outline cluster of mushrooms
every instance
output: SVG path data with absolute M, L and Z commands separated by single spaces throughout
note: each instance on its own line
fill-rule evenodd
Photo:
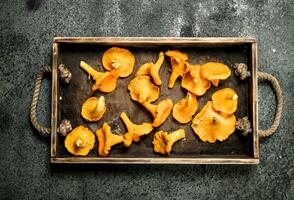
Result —
M 197 96 L 202 96 L 213 84 L 216 88 L 221 80 L 225 80 L 232 74 L 228 66 L 222 63 L 214 62 L 209 62 L 201 65 L 188 63 L 188 54 L 175 50 L 170 50 L 164 53 L 160 51 L 157 62 L 149 62 L 140 66 L 135 75 L 128 85 L 128 89 L 132 100 L 140 104 L 152 114 L 153 118 L 153 122 L 143 122 L 139 125 L 132 122 L 125 112 L 120 112 L 120 118 L 125 125 L 127 130 L 126 134 L 120 135 L 112 133 L 111 128 L 106 122 L 95 132 L 99 142 L 98 149 L 99 156 L 108 156 L 112 147 L 117 144 L 123 143 L 125 147 L 129 147 L 133 142 L 139 142 L 141 136 L 151 133 L 154 127 L 159 127 L 165 122 L 171 113 L 174 119 L 183 124 L 188 123 L 192 121 L 191 127 L 201 140 L 205 142 L 215 143 L 217 140 L 222 141 L 226 140 L 235 130 L 236 119 L 234 114 L 237 108 L 238 96 L 234 90 L 230 88 L 225 88 L 215 92 L 212 97 L 197 115 L 193 118 L 198 109 Z M 116 47 L 112 47 L 105 52 L 102 57 L 102 64 L 106 72 L 100 72 L 96 70 L 84 61 L 80 61 L 80 67 L 85 71 L 93 78 L 95 82 L 92 87 L 93 92 L 97 90 L 106 93 L 113 92 L 117 86 L 117 80 L 121 77 L 128 77 L 133 71 L 135 63 L 135 58 L 133 54 L 126 49 Z M 91 130 L 85 126 L 81 125 L 72 130 L 66 137 L 65 142 L 65 146 L 69 152 L 74 155 L 83 156 L 87 155 L 94 146 L 95 140 L 95 136 Z M 186 96 L 174 104 L 172 100 L 168 98 L 162 100 L 156 104 L 154 102 L 160 97 L 160 87 L 162 83 L 159 73 L 161 67 L 164 60 L 165 55 L 169 57 L 172 69 L 168 84 L 168 88 L 172 89 L 177 79 L 181 77 L 181 87 L 188 91 Z M 186 133 L 184 129 L 179 129 L 170 133 L 160 130 L 154 134 L 152 143 L 154 148 L 154 152 L 165 155 L 169 155 L 175 142 L 185 138 Z M 102 119 L 107 110 L 104 96 L 98 97 L 90 97 L 82 104 L 81 114 L 84 119 L 90 122 L 96 122 Z

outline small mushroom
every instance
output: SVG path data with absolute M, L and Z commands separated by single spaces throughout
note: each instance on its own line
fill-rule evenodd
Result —
M 144 103 L 143 101 L 143 106 L 151 113 L 154 118 L 154 120 L 152 124 L 153 127 L 158 127 L 165 122 L 169 115 L 172 109 L 173 105 L 173 103 L 171 99 L 167 99 L 160 101 L 157 105 L 151 104 L 152 103 L 145 101 Z
M 135 62 L 135 58 L 134 56 L 129 50 L 121 48 L 116 47 L 112 47 L 105 52 L 102 57 L 102 64 L 105 69 L 109 71 L 114 70 L 118 71 L 119 76 L 122 77 L 126 77 L 130 75 L 133 71 L 134 66 Z
M 159 131 L 155 133 L 153 139 L 152 143 L 154 146 L 154 152 L 159 153 L 165 155 L 169 155 L 172 149 L 173 144 L 181 139 L 185 138 L 185 130 L 183 129 L 179 129 L 175 131 L 174 131 L 169 134 L 167 132 L 163 131 Z
M 224 114 L 218 112 L 213 108 L 212 103 L 213 102 L 209 101 L 207 103 L 202 109 L 195 117 L 192 122 L 192 128 L 202 141 L 207 142 L 214 143 L 217 141 L 215 140 L 223 141 L 227 139 L 235 130 L 236 119 L 234 114 L 228 115 L 222 115 Z
M 216 110 L 226 114 L 230 114 L 234 113 L 237 109 L 238 100 L 238 96 L 236 92 L 233 89 L 229 88 L 225 88 L 215 92 L 212 96 L 212 98 L 213 108 Z
M 99 121 L 103 116 L 106 110 L 105 100 L 104 96 L 100 96 L 99 98 L 95 97 L 91 97 L 86 100 L 83 104 L 81 113 L 82 117 L 88 121 Z
M 83 69 L 92 76 L 95 81 L 95 83 L 92 87 L 92 91 L 94 91 L 98 90 L 102 92 L 109 93 L 115 90 L 117 85 L 117 80 L 119 76 L 118 71 L 114 70 L 105 72 L 99 72 L 95 70 L 89 65 L 86 62 L 82 61 L 80 63 L 80 67 Z
M 179 122 L 184 124 L 187 123 L 192 120 L 192 117 L 196 112 L 198 108 L 198 103 L 195 95 L 189 92 L 188 92 L 185 98 L 184 98 L 179 101 L 174 105 L 172 114 L 174 118 L 175 119 Z
M 124 123 L 128 131 L 125 135 L 124 133 L 124 144 L 127 148 L 128 147 L 131 145 L 132 141 L 137 142 L 139 142 L 141 136 L 149 134 L 153 129 L 153 127 L 151 123 L 134 124 L 134 123 L 130 121 L 131 120 L 127 117 L 126 113 L 122 112 L 120 115 L 120 117 Z
M 78 156 L 86 156 L 89 152 L 94 146 L 95 140 L 95 136 L 90 129 L 86 128 L 86 127 L 81 125 L 73 129 L 66 137 L 64 142 L 65 144 L 66 149 L 72 154 Z
M 172 69 L 172 72 L 170 76 L 168 86 L 169 88 L 173 88 L 175 83 L 175 82 L 179 76 L 183 76 L 186 71 L 186 68 L 185 61 L 189 60 L 188 59 L 188 55 L 185 53 L 179 52 L 181 51 L 174 50 L 172 51 L 170 50 L 165 53 L 165 54 L 170 57 Z
M 98 153 L 99 155 L 104 157 L 109 155 L 109 151 L 111 150 L 111 147 L 124 141 L 124 137 L 121 135 L 112 134 L 110 126 L 106 123 L 104 123 L 101 128 L 96 131 L 96 135 L 97 135 L 99 143 L 98 149 Z
M 159 53 L 159 57 L 155 64 L 151 62 L 146 63 L 141 66 L 138 70 L 136 74 L 136 76 L 149 75 L 153 78 L 154 83 L 157 85 L 161 85 L 162 83 L 162 82 L 159 75 L 159 71 L 162 64 L 164 60 L 164 54 L 165 53 L 161 52 Z
M 185 64 L 187 69 L 185 74 L 184 75 L 180 86 L 186 89 L 194 94 L 198 96 L 202 96 L 210 87 L 211 85 L 210 81 L 203 77 L 200 72 L 200 65 L 192 65 L 187 62 Z
M 201 75 L 208 80 L 210 80 L 211 81 L 213 85 L 217 87 L 219 83 L 219 80 L 224 80 L 228 78 L 231 74 L 231 71 L 228 66 L 222 63 L 216 62 L 209 62 L 202 65 L 201 66 Z
M 157 86 L 150 82 L 150 77 L 148 76 L 136 76 L 128 85 L 128 90 L 130 91 L 130 95 L 133 100 L 138 102 L 141 103 L 142 103 L 146 101 L 148 102 L 152 102 L 158 99 L 160 91 L 160 90 Z

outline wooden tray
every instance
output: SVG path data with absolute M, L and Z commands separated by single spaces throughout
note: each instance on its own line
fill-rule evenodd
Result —
M 257 119 L 257 44 L 255 38 L 103 38 L 99 37 L 89 38 L 72 38 L 56 37 L 53 41 L 52 88 L 51 148 L 51 163 L 132 163 L 155 164 L 259 164 L 259 145 L 257 132 L 258 128 Z M 248 116 L 252 126 L 253 131 L 247 138 L 236 132 L 230 136 L 228 140 L 211 144 L 200 141 L 191 128 L 191 123 L 184 125 L 179 124 L 170 116 L 164 124 L 142 139 L 138 144 L 134 144 L 127 149 L 120 145 L 114 146 L 107 158 L 99 157 L 97 152 L 98 144 L 97 138 L 94 149 L 85 157 L 71 156 L 64 147 L 64 138 L 56 133 L 60 120 L 65 118 L 70 120 L 73 127 L 83 124 L 87 126 L 94 132 L 106 121 L 110 123 L 112 129 L 115 133 L 122 134 L 126 131 L 124 125 L 119 118 L 120 112 L 124 111 L 135 122 L 151 121 L 152 117 L 138 104 L 131 100 L 126 86 L 134 76 L 135 72 L 142 63 L 157 60 L 159 51 L 165 51 L 169 49 L 176 49 L 188 53 L 190 63 L 204 63 L 210 61 L 218 61 L 227 64 L 232 69 L 232 75 L 226 81 L 221 81 L 218 88 L 212 86 L 204 96 L 198 97 L 199 107 L 198 112 L 211 97 L 212 93 L 221 88 L 230 87 L 236 90 L 239 97 L 238 108 L 236 112 L 236 119 Z M 81 105 L 88 97 L 101 95 L 101 93 L 91 91 L 92 80 L 89 80 L 87 75 L 79 66 L 80 59 L 85 61 L 99 70 L 103 70 L 101 63 L 102 53 L 112 46 L 118 46 L 126 48 L 134 54 L 136 59 L 134 72 L 127 78 L 119 79 L 117 89 L 109 94 L 102 94 L 106 97 L 108 111 L 99 123 L 86 123 L 80 116 Z M 175 144 L 170 156 L 162 156 L 154 153 L 151 142 L 154 132 L 158 130 L 172 131 L 183 127 L 186 131 L 186 140 L 180 141 Z M 169 70 L 170 66 L 169 59 L 166 58 L 161 68 L 160 75 L 163 81 L 159 100 L 169 97 L 175 102 L 185 96 L 185 91 L 181 89 L 179 79 L 173 89 L 168 89 L 167 84 L 170 73 Z M 247 63 L 252 76 L 245 81 L 241 81 L 233 74 L 233 67 L 234 63 Z M 58 66 L 63 63 L 69 68 L 73 76 L 69 85 L 62 85 L 58 79 Z

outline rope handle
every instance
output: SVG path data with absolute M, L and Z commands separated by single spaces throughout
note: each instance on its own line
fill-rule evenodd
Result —
M 281 116 L 283 107 L 283 100 L 282 91 L 278 81 L 274 76 L 268 73 L 263 72 L 259 72 L 257 73 L 259 81 L 260 80 L 265 80 L 270 82 L 275 93 L 277 102 L 275 115 L 274 120 L 271 126 L 271 127 L 266 130 L 258 130 L 258 132 L 259 136 L 263 138 L 268 137 L 274 133 L 277 129 L 280 123 Z
M 274 120 L 270 128 L 266 130 L 258 130 L 258 133 L 259 137 L 263 138 L 268 137 L 274 133 L 277 129 L 280 123 L 281 116 L 283 107 L 283 100 L 282 91 L 278 81 L 274 76 L 268 73 L 262 72 L 257 72 L 258 79 L 261 80 L 265 80 L 270 82 L 275 93 L 277 102 L 275 115 Z M 250 121 L 249 121 L 248 117 L 244 117 L 240 119 L 239 119 L 236 124 L 236 128 L 242 131 L 242 134 L 246 136 L 248 135 L 248 133 L 252 132 L 251 125 Z M 235 73 L 241 80 L 245 80 L 246 78 L 251 76 L 251 74 L 249 70 L 248 72 L 247 65 L 243 63 L 237 63 L 235 66 Z
M 52 71 L 50 66 L 44 66 L 38 73 L 35 81 L 35 85 L 33 93 L 31 106 L 30 109 L 30 119 L 32 124 L 37 131 L 38 131 L 41 136 L 45 137 L 49 136 L 51 132 L 51 128 L 46 128 L 40 124 L 37 118 L 36 114 L 37 106 L 39 98 L 42 81 L 44 78 L 46 74 L 51 74 Z M 66 136 L 68 132 L 72 130 L 72 128 L 71 124 L 69 120 L 63 119 L 65 120 L 62 120 L 57 130 L 57 132 L 64 136 Z M 69 70 L 62 64 L 59 67 L 60 75 L 61 79 L 66 83 L 70 82 L 72 76 Z

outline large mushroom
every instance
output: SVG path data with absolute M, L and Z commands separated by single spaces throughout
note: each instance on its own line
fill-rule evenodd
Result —
M 216 110 L 226 114 L 230 114 L 234 113 L 237 109 L 238 100 L 238 96 L 236 92 L 233 89 L 229 88 L 225 88 L 215 92 L 212 96 L 212 98 L 213 108 Z
M 186 96 L 187 97 L 185 97 L 179 101 L 174 105 L 172 114 L 174 118 L 175 119 L 179 122 L 184 124 L 187 123 L 192 120 L 192 117 L 196 112 L 198 108 L 198 103 L 195 95 L 189 92 L 188 92 Z
M 224 80 L 228 78 L 231 74 L 231 71 L 228 66 L 222 63 L 216 62 L 208 62 L 202 65 L 201 66 L 201 75 L 208 80 L 210 80 L 211 81 L 213 85 L 217 87 L 219 83 L 219 80 Z
M 111 131 L 111 127 L 106 123 L 104 123 L 101 128 L 96 131 L 96 135 L 97 135 L 99 143 L 98 149 L 98 153 L 99 155 L 104 157 L 109 155 L 109 151 L 111 150 L 111 147 L 124 141 L 124 137 L 121 135 L 117 135 L 112 133 Z
M 169 115 L 172 109 L 173 105 L 173 103 L 171 99 L 166 99 L 161 101 L 156 105 L 151 103 L 147 101 L 143 102 L 143 106 L 151 113 L 154 119 L 153 123 L 152 124 L 153 127 L 158 127 L 165 122 Z
M 200 72 L 200 65 L 192 65 L 187 62 L 184 64 L 188 67 L 185 68 L 187 69 L 185 74 L 184 75 L 180 86 L 186 89 L 194 94 L 198 96 L 200 96 L 204 95 L 206 91 L 210 88 L 211 84 L 210 81 L 203 77 Z
M 128 90 L 130 91 L 130 95 L 133 100 L 138 102 L 141 103 L 142 103 L 146 101 L 148 102 L 152 102 L 158 99 L 160 91 L 160 90 L 157 86 L 150 82 L 150 77 L 148 76 L 136 76 L 128 85 Z
M 172 71 L 169 80 L 168 86 L 169 88 L 173 88 L 175 83 L 178 78 L 178 77 L 183 76 L 186 71 L 185 61 L 189 60 L 188 59 L 188 55 L 185 53 L 181 52 L 177 50 L 170 50 L 165 53 L 165 54 L 170 57 L 171 64 L 172 68 Z
M 92 148 L 93 149 L 95 141 L 95 136 L 90 129 L 81 125 L 73 129 L 66 137 L 64 142 L 65 144 L 66 149 L 72 154 L 78 156 L 86 156 L 89 152 Z
M 131 121 L 130 120 L 126 114 L 127 113 L 122 112 L 120 115 L 120 117 L 124 123 L 127 129 L 127 133 L 125 134 L 124 135 L 124 144 L 127 148 L 128 147 L 131 145 L 132 141 L 137 142 L 139 142 L 141 136 L 149 134 L 153 129 L 153 127 L 151 123 L 147 123 L 145 122 L 141 124 L 135 124 Z
M 106 110 L 105 100 L 104 96 L 100 96 L 99 98 L 95 97 L 91 97 L 86 100 L 83 104 L 81 113 L 82 117 L 88 121 L 99 121 L 103 116 Z
M 102 64 L 105 69 L 109 71 L 114 70 L 116 70 L 118 73 L 120 77 L 126 77 L 130 75 L 133 71 L 134 66 L 135 62 L 135 58 L 134 56 L 129 50 L 121 48 L 116 47 L 112 47 L 105 52 L 102 57 Z
M 118 71 L 114 70 L 105 72 L 99 72 L 95 70 L 95 69 L 85 62 L 83 61 L 80 62 L 80 67 L 85 70 L 88 74 L 92 76 L 95 81 L 95 82 L 92 87 L 92 91 L 94 91 L 98 90 L 102 92 L 108 93 L 114 91 L 116 88 L 117 84 L 117 80 L 119 76 Z
M 150 62 L 146 63 L 142 65 L 141 65 L 136 74 L 136 76 L 149 75 L 151 76 L 153 80 L 156 85 L 161 85 L 162 83 L 162 82 L 159 75 L 159 71 L 162 64 L 164 60 L 164 54 L 165 53 L 161 52 L 159 54 L 158 61 L 157 59 L 156 63 Z
M 168 132 L 163 131 L 159 131 L 155 133 L 153 139 L 152 143 L 154 146 L 154 152 L 159 153 L 165 155 L 169 155 L 172 149 L 173 144 L 181 139 L 185 138 L 185 131 L 184 129 L 180 129 L 175 131 L 174 131 L 169 134 L 168 133 Z
M 217 141 L 215 140 L 223 141 L 227 139 L 235 130 L 236 119 L 234 114 L 228 115 L 224 115 L 220 113 L 215 110 L 214 109 L 211 101 L 208 101 L 207 103 L 202 109 L 195 117 L 192 122 L 192 128 L 202 141 L 207 142 L 214 143 Z

